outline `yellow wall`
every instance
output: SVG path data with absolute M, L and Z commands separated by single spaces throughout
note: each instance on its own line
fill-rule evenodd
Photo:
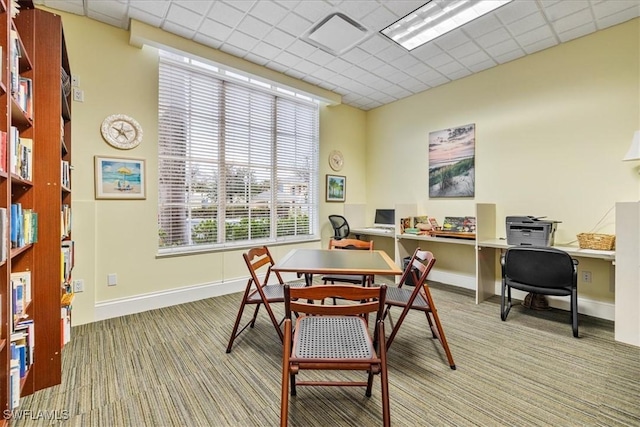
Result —
M 572 241 L 578 231 L 589 231 L 616 201 L 638 200 L 640 179 L 632 164 L 621 162 L 635 130 L 640 128 L 639 110 L 638 19 L 633 21 L 500 66 L 366 113 L 344 105 L 321 108 L 320 130 L 320 199 L 324 200 L 324 176 L 330 172 L 327 159 L 330 150 L 340 149 L 345 157 L 345 169 L 336 173 L 347 177 L 347 203 L 366 204 L 371 213 L 376 206 L 416 202 L 420 212 L 442 218 L 446 215 L 473 215 L 475 202 L 497 203 L 498 230 L 503 230 L 505 214 L 544 215 L 562 221 L 556 242 Z M 86 101 L 73 103 L 73 234 L 76 245 L 75 279 L 85 279 L 86 291 L 74 300 L 74 325 L 94 321 L 97 304 L 214 283 L 227 282 L 247 275 L 238 250 L 157 259 L 157 51 L 151 47 L 140 49 L 129 44 L 129 32 L 71 14 L 62 14 L 72 73 L 78 76 Z M 476 123 L 476 198 L 428 200 L 428 132 L 467 123 Z M 147 160 L 147 199 L 143 201 L 94 200 L 93 155 L 124 156 Z M 103 118 L 114 113 L 130 114 L 145 128 L 141 146 L 125 152 L 109 147 L 101 138 L 99 130 Z M 324 247 L 331 231 L 326 215 L 344 212 L 342 203 L 321 203 L 320 210 L 322 242 L 308 244 Z M 612 301 L 608 286 L 596 285 L 605 269 L 594 265 L 594 290 L 588 290 L 593 298 Z M 600 232 L 613 232 L 613 213 L 608 214 Z M 109 272 L 118 274 L 118 286 L 108 287 L 105 282 Z M 279 246 L 274 249 L 275 258 L 282 257 L 291 246 Z M 193 43 L 181 39 L 184 48 L 195 48 Z M 471 267 L 465 264 L 460 270 L 467 273 Z M 455 262 L 442 264 L 455 270 Z
M 76 15 L 61 13 L 72 73 L 80 78 L 80 87 L 84 92 L 84 103 L 73 102 L 72 140 L 73 144 L 73 237 L 76 242 L 76 265 L 72 277 L 85 280 L 85 292 L 77 294 L 74 303 L 73 321 L 75 325 L 94 321 L 96 314 L 95 305 L 115 300 L 129 300 L 133 297 L 161 293 L 187 287 L 234 281 L 247 275 L 240 251 L 215 252 L 197 255 L 157 258 L 157 104 L 158 58 L 156 49 L 147 47 L 140 49 L 129 44 L 129 32 Z M 320 198 L 324 200 L 324 175 L 330 172 L 327 160 L 330 150 L 340 148 L 345 155 L 346 165 L 341 174 L 363 174 L 365 159 L 361 154 L 365 152 L 365 113 L 355 108 L 340 105 L 321 108 L 320 149 Z M 94 158 L 95 154 L 145 159 L 147 170 L 146 200 L 134 201 L 94 200 Z M 102 120 L 107 116 L 116 113 L 130 115 L 138 120 L 144 131 L 143 142 L 135 149 L 123 151 L 112 148 L 103 141 L 99 131 Z M 364 180 L 348 180 L 348 197 L 364 204 Z M 321 234 L 326 238 L 332 233 L 328 222 L 322 220 L 342 204 L 323 204 L 320 209 Z M 272 254 L 277 258 L 284 256 L 291 246 L 272 247 Z M 118 275 L 118 285 L 107 287 L 107 276 L 110 272 Z M 203 47 L 176 37 L 185 49 Z M 318 248 L 322 243 L 316 242 L 308 245 Z
M 595 231 L 614 234 L 614 203 L 638 200 L 640 178 L 637 171 L 638 163 L 621 162 L 629 147 L 634 131 L 640 128 L 640 46 L 640 18 L 631 21 L 447 84 L 369 112 L 367 118 L 367 201 L 369 210 L 394 203 L 417 203 L 419 214 L 437 217 L 474 215 L 475 203 L 496 203 L 496 237 L 505 237 L 505 215 L 533 215 L 561 221 L 556 236 L 556 245 L 575 241 L 577 233 L 591 231 L 604 218 Z M 430 132 L 471 123 L 476 124 L 476 198 L 430 199 L 428 195 L 428 137 Z M 594 272 L 592 285 L 580 285 L 580 294 L 597 300 L 614 301 L 609 287 L 609 263 L 585 260 L 580 267 Z

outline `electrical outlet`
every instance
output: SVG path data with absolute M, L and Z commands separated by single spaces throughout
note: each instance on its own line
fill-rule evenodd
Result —
M 586 283 L 591 283 L 592 279 L 591 272 L 589 271 L 582 271 L 582 281 Z
M 73 93 L 73 100 L 77 102 L 83 102 L 84 100 L 84 92 L 80 89 L 76 87 L 74 87 L 72 91 Z
M 117 285 L 117 274 L 113 273 L 114 274 L 108 274 L 107 281 L 108 286 L 113 286 Z
M 77 280 L 73 280 L 73 291 L 74 293 L 83 292 L 84 290 L 84 280 L 82 279 L 75 279 Z

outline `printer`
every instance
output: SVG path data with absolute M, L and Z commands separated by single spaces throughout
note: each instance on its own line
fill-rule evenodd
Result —
M 541 220 L 545 217 L 523 216 L 506 216 L 506 232 L 508 245 L 525 246 L 553 246 L 556 228 L 561 221 Z

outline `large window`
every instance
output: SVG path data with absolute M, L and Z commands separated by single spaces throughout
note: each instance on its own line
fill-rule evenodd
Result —
M 318 104 L 309 99 L 302 99 L 293 92 L 276 88 L 265 82 L 242 76 L 190 59 L 162 52 L 160 60 L 159 89 L 159 217 L 159 253 L 181 252 L 277 242 L 308 240 L 315 237 L 318 224 Z

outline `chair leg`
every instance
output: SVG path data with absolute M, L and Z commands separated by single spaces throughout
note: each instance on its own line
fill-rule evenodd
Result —
M 436 330 L 434 330 L 433 325 L 430 318 L 429 323 L 431 327 L 432 332 L 440 342 L 445 352 L 451 369 L 455 371 L 456 366 L 454 361 L 445 336 L 443 328 L 437 313 L 437 309 L 430 293 L 429 288 L 425 285 L 425 294 L 430 311 L 427 315 L 428 319 L 430 313 L 433 319 L 433 323 L 435 323 Z
M 395 337 L 398 332 L 400 327 L 408 313 L 411 308 L 409 304 L 404 307 L 402 312 L 395 325 L 393 328 L 391 333 L 388 339 L 386 339 L 386 350 L 388 351 Z M 391 306 L 387 306 L 387 311 L 390 307 Z
M 504 280 L 502 284 L 501 299 L 501 320 L 506 321 L 508 315 L 511 307 L 511 288 L 507 286 Z
M 379 356 L 381 361 L 381 367 L 380 371 L 381 383 L 382 406 L 383 418 L 383 426 L 390 427 L 390 416 L 389 393 L 388 381 L 387 360 L 384 325 L 384 321 L 380 319 L 378 327 Z
M 233 343 L 238 334 L 238 330 L 247 301 L 247 299 L 251 289 L 251 285 L 252 281 L 250 279 L 246 287 L 245 292 L 243 296 L 241 305 L 239 309 L 233 329 L 230 338 L 226 351 L 226 353 L 231 353 Z M 254 321 L 255 319 L 255 313 L 254 315 Z
M 445 336 L 444 331 L 436 311 L 433 306 L 431 313 L 433 316 L 434 320 L 438 333 L 437 337 L 445 351 L 451 370 L 456 370 L 456 366 L 454 361 Z
M 283 357 L 281 385 L 281 421 L 280 423 L 281 427 L 286 427 L 288 424 L 288 406 L 289 392 L 288 388 L 289 382 L 289 367 L 290 369 L 289 361 L 291 353 L 291 320 L 285 320 L 284 331 Z
M 579 337 L 578 330 L 578 317 L 577 294 L 577 289 L 573 287 L 571 297 L 571 312 L 572 324 L 573 336 L 577 338 Z

